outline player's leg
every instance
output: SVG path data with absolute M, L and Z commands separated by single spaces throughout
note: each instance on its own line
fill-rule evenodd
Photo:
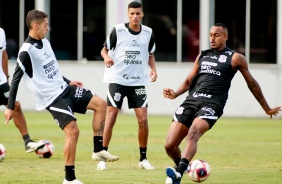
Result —
M 108 106 L 107 111 L 103 136 L 103 149 L 106 151 L 108 151 L 108 148 L 110 141 L 112 137 L 113 128 L 115 124 L 119 109 L 111 106 Z M 106 168 L 106 161 L 100 161 L 97 166 L 97 170 L 105 170 Z M 119 157 L 117 155 L 115 159 L 117 159 L 118 161 Z M 113 161 L 115 161 L 114 159 Z
M 147 107 L 142 107 L 140 108 L 134 108 L 135 113 L 137 118 L 138 124 L 138 135 L 139 147 L 140 153 L 139 164 L 138 164 L 140 168 L 148 170 L 153 170 L 155 169 L 150 163 L 147 158 L 147 146 L 148 142 L 149 130 L 147 114 Z
M 209 130 L 209 124 L 203 119 L 199 118 L 195 118 L 189 130 L 186 140 L 186 144 L 183 152 L 182 157 L 187 159 L 187 160 L 191 161 L 197 151 L 197 145 L 198 141 L 203 134 L 207 131 Z
M 110 106 L 108 106 L 107 109 L 107 113 L 105 122 L 105 126 L 103 136 L 103 147 L 108 147 L 112 136 L 113 128 L 116 122 L 116 120 L 119 110 L 118 108 Z
M 29 135 L 25 118 L 21 108 L 21 104 L 17 101 L 15 103 L 14 109 L 14 113 L 13 120 L 16 127 L 17 127 L 21 134 L 24 141 L 26 152 L 31 152 L 43 147 L 44 147 L 44 143 L 40 142 L 35 142 L 32 140 L 31 139 Z M 10 88 L 10 87 L 8 83 L 3 83 L 5 84 L 0 85 L 0 105 L 4 105 L 7 107 Z
M 173 167 L 169 167 L 166 169 L 171 169 L 173 175 L 175 174 L 175 170 L 178 166 L 180 162 L 181 158 L 181 150 L 179 147 L 179 146 L 182 141 L 187 135 L 189 129 L 188 128 L 188 127 L 183 124 L 179 122 L 173 121 L 171 124 L 171 125 L 167 134 L 165 144 L 165 150 L 168 156 L 172 159 L 175 164 L 175 166 Z M 172 176 L 168 176 L 165 182 L 167 184 L 172 184 L 173 182 L 171 178 Z M 174 178 L 174 180 L 177 180 L 177 178 Z
M 64 126 L 63 130 L 65 134 L 64 154 L 65 164 L 65 178 L 63 182 L 63 184 L 72 183 L 78 184 L 82 184 L 83 183 L 76 179 L 75 172 L 75 167 L 76 151 L 79 134 L 79 130 L 77 124 L 75 120 L 72 120 Z
M 92 154 L 92 159 L 98 161 L 105 161 L 112 162 L 118 160 L 119 158 L 118 156 L 112 155 L 106 150 L 103 149 L 103 136 L 104 132 L 105 120 L 106 110 L 107 108 L 105 100 L 96 95 L 94 95 L 91 99 L 87 106 L 87 109 L 90 109 L 94 111 L 93 120 L 92 122 L 94 142 L 94 150 Z
M 35 151 L 40 148 L 44 147 L 45 144 L 42 142 L 34 142 L 34 141 L 30 139 L 30 137 L 28 133 L 27 125 L 25 117 L 22 111 L 20 103 L 17 100 L 15 103 L 14 114 L 13 118 L 15 126 L 17 127 L 21 134 L 25 143 L 25 148 L 27 153 Z
M 81 182 L 80 181 L 76 179 L 75 172 L 75 165 L 76 151 L 77 143 L 79 135 L 79 130 L 77 125 L 75 116 L 73 115 L 74 111 L 71 103 L 68 103 L 71 101 L 71 97 L 67 95 L 66 95 L 59 98 L 46 108 L 51 114 L 53 117 L 55 121 L 64 132 L 65 134 L 64 154 L 65 166 L 65 178 L 63 182 L 63 184 L 72 183 L 81 184 Z
M 181 151 L 179 147 L 179 146 L 183 139 L 187 136 L 189 128 L 183 124 L 179 122 L 173 121 L 171 124 L 171 125 L 166 136 L 166 139 L 164 147 L 167 154 L 174 162 L 176 166 L 178 166 L 181 158 Z
M 73 165 L 74 165 L 75 161 L 76 153 L 76 147 L 79 135 L 79 130 L 75 120 L 70 121 L 72 122 L 67 123 L 63 129 L 63 130 L 65 134 L 65 139 L 64 152 L 65 164 L 66 166 Z
M 166 173 L 169 178 L 171 178 L 173 184 L 174 183 L 180 183 L 180 181 L 185 171 L 186 172 L 187 171 L 189 163 L 196 153 L 197 151 L 197 143 L 201 136 L 209 129 L 209 125 L 206 121 L 199 118 L 195 118 L 193 122 L 190 128 L 189 127 L 188 136 L 187 132 L 188 128 L 184 125 L 180 123 L 176 124 L 181 125 L 176 128 L 177 127 L 171 127 L 172 129 L 175 128 L 178 130 L 179 134 L 181 134 L 184 139 L 183 135 L 186 135 L 187 135 L 186 139 L 186 144 L 180 160 L 179 164 L 177 168 L 169 167 L 166 169 Z M 186 127 L 186 129 L 184 128 L 186 132 L 186 133 L 185 133 L 180 130 L 180 126 Z M 175 131 L 172 136 L 174 136 L 178 135 Z M 174 121 L 173 124 L 175 123 Z
M 107 151 L 112 135 L 113 127 L 114 127 L 118 113 L 122 106 L 123 100 L 123 99 L 126 95 L 127 91 L 127 86 L 125 86 L 113 83 L 110 83 L 109 85 L 107 97 L 107 111 L 105 123 L 105 127 L 103 137 L 103 146 Z

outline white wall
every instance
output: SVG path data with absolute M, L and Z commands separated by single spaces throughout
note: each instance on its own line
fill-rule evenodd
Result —
M 164 99 L 162 95 L 162 89 L 165 87 L 169 87 L 173 89 L 177 89 L 184 79 L 192 67 L 192 63 L 178 63 L 157 62 L 158 79 L 155 83 L 151 83 L 147 88 L 147 91 L 149 103 L 149 107 L 148 114 L 165 114 L 172 115 L 174 111 L 186 97 L 186 93 L 174 100 Z M 246 84 L 240 72 L 237 72 L 232 82 L 232 85 L 229 93 L 229 97 L 225 109 L 224 116 L 237 117 L 267 117 L 259 104 L 248 89 Z M 102 82 L 104 69 L 104 65 L 102 61 L 84 63 L 80 62 L 76 62 L 60 61 L 60 66 L 64 76 L 72 80 L 79 80 L 84 82 L 85 87 L 92 90 L 106 100 L 107 88 L 107 84 Z M 272 107 L 282 105 L 282 96 L 281 89 L 282 85 L 281 81 L 281 69 L 276 65 L 250 65 L 250 71 L 259 83 L 269 104 Z M 24 81 L 21 81 L 18 92 L 18 96 L 17 98 L 22 104 L 22 106 L 25 111 L 30 110 L 35 110 L 34 102 L 24 84 Z M 126 99 L 122 109 L 124 113 L 133 113 L 133 109 L 129 110 Z M 9 69 L 11 75 L 13 72 L 15 67 L 15 63 L 10 63 Z

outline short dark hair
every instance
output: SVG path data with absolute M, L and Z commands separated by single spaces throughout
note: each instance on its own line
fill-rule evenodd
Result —
M 31 29 L 32 23 L 34 21 L 41 21 L 49 16 L 45 13 L 41 11 L 37 10 L 30 10 L 27 14 L 26 19 L 26 23 L 28 28 Z
M 222 27 L 227 30 L 227 26 L 225 24 L 221 23 L 216 23 L 212 26 L 218 26 Z
M 212 26 L 218 26 L 223 28 L 223 30 L 225 30 L 228 35 L 228 30 L 227 26 L 223 23 L 216 23 Z
M 142 4 L 136 1 L 134 1 L 128 4 L 128 9 L 131 8 L 142 8 Z

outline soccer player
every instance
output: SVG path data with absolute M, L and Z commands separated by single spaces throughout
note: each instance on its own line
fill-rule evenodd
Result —
M 0 67 L 0 105 L 4 105 L 7 107 L 10 88 L 8 81 L 9 77 L 8 70 L 8 55 L 6 49 L 6 39 L 5 32 L 1 27 L 0 29 L 0 65 L 3 67 Z M 20 102 L 19 101 L 15 101 L 14 108 L 15 106 L 15 111 L 14 118 L 13 118 L 15 126 L 17 127 L 21 134 L 24 141 L 25 149 L 27 153 L 35 151 L 40 148 L 44 147 L 44 144 L 38 142 L 34 142 L 30 137 L 28 131 L 26 122 L 25 117 L 22 111 Z
M 94 139 L 94 154 L 98 160 L 113 161 L 119 159 L 119 157 L 112 155 L 103 149 L 102 144 L 102 137 L 106 111 L 106 102 L 101 98 L 90 90 L 83 88 L 83 83 L 79 81 L 70 81 L 62 75 L 56 58 L 49 41 L 45 36 L 49 30 L 48 15 L 42 11 L 36 10 L 30 10 L 26 17 L 26 24 L 29 29 L 29 33 L 27 38 L 20 49 L 17 60 L 17 65 L 13 76 L 8 104 L 8 109 L 5 111 L 6 123 L 13 117 L 14 111 L 14 102 L 16 98 L 19 82 L 23 76 L 25 83 L 36 103 L 36 109 L 39 110 L 47 109 L 52 115 L 57 125 L 64 131 L 65 135 L 64 155 L 65 161 L 65 178 L 62 184 L 83 184 L 75 177 L 75 166 L 76 148 L 79 135 L 79 130 L 74 112 L 85 114 L 88 109 L 94 111 L 94 114 L 92 123 Z
M 105 126 L 105 130 L 103 136 L 103 146 L 106 151 L 111 139 L 113 128 L 115 124 L 119 109 L 121 109 L 124 97 L 127 97 L 129 108 L 133 108 L 135 112 L 139 126 L 138 135 L 140 156 L 138 167 L 149 170 L 153 170 L 154 168 L 149 162 L 147 158 L 147 148 L 149 129 L 147 115 L 147 110 L 148 102 L 145 87 L 149 82 L 149 76 L 151 82 L 155 82 L 157 78 L 154 55 L 155 47 L 154 35 L 152 29 L 140 23 L 144 15 L 141 4 L 138 2 L 132 2 L 128 4 L 128 14 L 129 22 L 115 25 L 109 36 L 107 38 L 101 51 L 101 55 L 104 59 L 105 67 L 104 77 L 103 81 L 109 84 L 107 99 L 107 112 Z M 106 169 L 106 162 L 99 162 L 97 168 L 98 170 L 102 170 Z M 149 74 L 149 66 L 151 70 Z
M 167 134 L 165 145 L 166 154 L 176 163 L 176 168 L 167 166 L 166 173 L 168 177 L 165 183 L 179 184 L 184 173 L 187 169 L 189 163 L 197 152 L 197 142 L 205 132 L 212 128 L 218 119 L 222 116 L 224 107 L 228 97 L 228 92 L 230 88 L 232 80 L 237 71 L 240 71 L 244 78 L 250 90 L 265 112 L 271 119 L 274 114 L 276 116 L 281 110 L 281 106 L 272 108 L 270 108 L 263 94 L 259 84 L 253 77 L 249 71 L 246 59 L 243 55 L 232 50 L 225 45 L 228 38 L 228 29 L 223 23 L 215 23 L 210 29 L 210 43 L 211 49 L 202 51 L 197 57 L 192 69 L 184 81 L 176 91 L 169 88 L 163 89 L 163 95 L 165 98 L 174 99 L 186 92 L 189 91 L 189 93 L 185 100 L 174 113 L 172 123 Z M 182 154 L 179 145 L 185 137 L 186 141 L 186 144 Z

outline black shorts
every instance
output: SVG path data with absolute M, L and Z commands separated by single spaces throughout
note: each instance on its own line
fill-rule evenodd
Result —
M 197 117 L 202 119 L 206 121 L 209 125 L 209 129 L 211 129 L 216 122 L 221 116 L 223 113 L 223 108 L 220 107 L 214 103 L 197 100 L 187 99 L 186 97 L 186 99 L 177 109 L 174 114 L 173 120 L 171 121 L 176 121 L 180 122 L 189 128 L 192 124 L 193 120 Z
M 121 109 L 124 97 L 127 97 L 128 101 L 128 106 L 129 108 L 133 108 L 148 107 L 147 95 L 146 94 L 145 86 L 126 86 L 113 83 L 110 83 L 109 86 L 107 98 L 107 105 L 110 106 L 116 107 L 120 109 Z
M 5 84 L 0 85 L 0 105 L 7 105 L 8 103 L 9 94 L 10 90 L 10 87 L 8 83 L 3 83 Z
M 76 119 L 74 115 L 74 111 L 81 114 L 85 114 L 87 110 L 87 106 L 92 98 L 94 94 L 91 91 L 84 88 L 73 86 L 68 86 L 65 90 L 51 105 L 46 108 L 52 115 L 55 121 L 59 126 L 62 130 L 64 128 L 66 124 Z

